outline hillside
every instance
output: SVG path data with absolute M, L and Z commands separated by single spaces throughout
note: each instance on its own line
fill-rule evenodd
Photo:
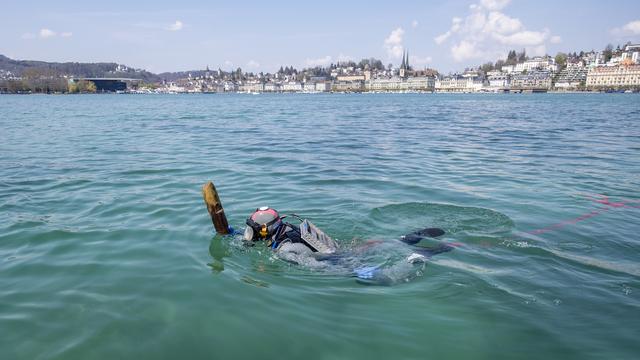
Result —
M 48 74 L 54 76 L 95 77 L 121 77 L 141 79 L 148 82 L 155 82 L 161 79 L 155 74 L 144 70 L 136 69 L 115 63 L 89 63 L 67 62 L 62 63 L 27 60 L 15 60 L 0 54 L 0 74 L 8 71 L 15 76 L 21 77 L 31 73 Z

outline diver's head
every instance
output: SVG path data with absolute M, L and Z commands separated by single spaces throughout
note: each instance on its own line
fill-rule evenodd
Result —
M 254 212 L 246 221 L 247 226 L 244 233 L 244 239 L 248 241 L 253 240 L 263 240 L 272 236 L 276 231 L 282 222 L 278 212 L 274 209 L 265 206 L 257 209 Z

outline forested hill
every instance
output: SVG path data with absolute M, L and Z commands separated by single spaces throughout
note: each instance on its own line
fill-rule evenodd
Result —
M 157 75 L 147 71 L 139 69 L 135 69 L 115 63 L 89 63 L 67 62 L 62 63 L 27 60 L 15 60 L 0 54 L 0 74 L 8 72 L 18 77 L 28 76 L 33 74 L 55 76 L 92 77 L 121 77 L 142 79 L 148 82 L 155 82 L 161 80 Z

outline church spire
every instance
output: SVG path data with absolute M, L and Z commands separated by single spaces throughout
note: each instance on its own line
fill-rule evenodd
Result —
M 405 66 L 407 71 L 410 67 L 409 62 L 409 54 L 407 49 L 406 52 L 406 61 Z

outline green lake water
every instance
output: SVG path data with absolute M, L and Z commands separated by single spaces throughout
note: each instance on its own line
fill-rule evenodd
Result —
M 425 94 L 230 95 L 152 95 L 0 96 L 0 359 L 638 359 L 640 344 L 640 96 L 631 94 L 451 95 Z M 453 251 L 435 256 L 391 286 L 369 286 L 358 283 L 349 272 L 307 268 L 282 261 L 261 245 L 246 249 L 236 237 L 216 237 L 199 190 L 208 179 L 215 182 L 232 226 L 241 230 L 246 217 L 258 206 L 267 205 L 307 217 L 344 247 L 356 249 L 368 240 L 382 240 L 376 261 L 400 264 L 407 250 L 393 240 L 406 233 L 428 226 L 442 227 L 447 233 L 438 240 L 456 246 Z

